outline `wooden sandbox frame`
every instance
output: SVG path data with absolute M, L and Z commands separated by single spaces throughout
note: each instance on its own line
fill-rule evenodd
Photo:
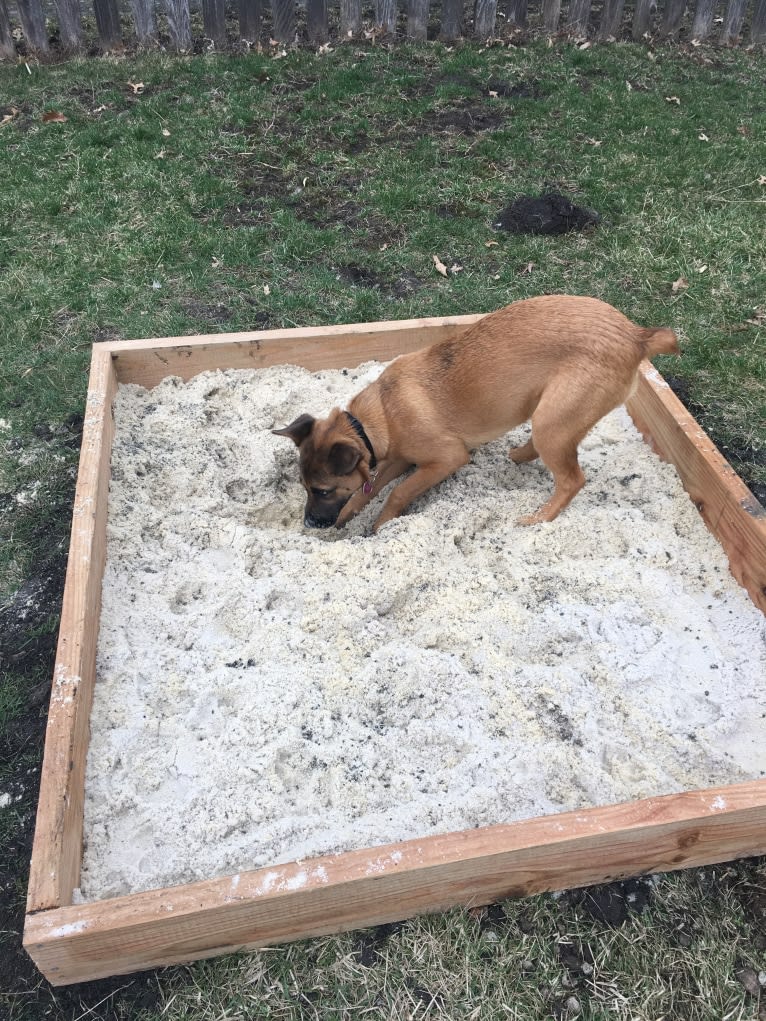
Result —
M 460 904 L 473 904 L 766 853 L 766 780 L 629 802 L 329 856 L 81 905 L 71 903 L 79 881 L 82 852 L 84 787 L 106 543 L 107 504 L 113 431 L 112 405 L 118 383 L 129 382 L 151 387 L 170 374 L 187 379 L 205 370 L 296 364 L 314 370 L 355 366 L 372 359 L 385 360 L 459 333 L 482 316 L 470 316 L 96 344 L 93 350 L 65 590 L 48 723 L 27 904 L 24 945 L 41 971 L 53 984 L 67 984 L 306 937 L 373 925 Z M 766 514 L 654 368 L 646 362 L 627 409 L 648 442 L 663 458 L 674 463 L 692 500 L 728 555 L 731 571 L 760 609 L 766 612 Z

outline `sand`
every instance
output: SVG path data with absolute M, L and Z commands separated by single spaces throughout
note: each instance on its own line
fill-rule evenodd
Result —
M 320 414 L 346 401 L 381 370 L 373 364 L 354 371 L 309 373 L 296 368 L 206 373 L 185 384 L 170 378 L 151 391 L 122 385 L 118 395 L 97 677 L 87 771 L 82 899 L 96 899 L 381 843 L 763 776 L 766 769 L 766 623 L 728 572 L 725 558 L 680 486 L 675 471 L 648 451 L 622 408 L 606 418 L 582 444 L 581 461 L 589 483 L 565 512 L 550 524 L 521 529 L 514 520 L 541 504 L 551 487 L 542 464 L 515 466 L 505 453 L 526 436 L 525 428 L 474 453 L 473 461 L 373 537 L 368 533 L 379 501 L 343 531 L 305 531 L 295 447 L 269 432 L 304 411 Z

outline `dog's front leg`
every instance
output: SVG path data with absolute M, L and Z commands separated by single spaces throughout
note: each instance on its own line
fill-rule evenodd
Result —
M 411 503 L 428 490 L 451 475 L 470 460 L 469 453 L 461 444 L 461 448 L 455 447 L 449 451 L 449 458 L 444 456 L 445 452 L 440 450 L 440 460 L 418 465 L 415 471 L 391 492 L 381 513 L 374 526 L 373 531 L 377 532 L 383 524 L 399 515 Z
M 356 515 L 392 481 L 407 471 L 410 465 L 407 461 L 398 459 L 388 462 L 384 462 L 381 466 L 369 492 L 365 492 L 363 487 L 357 490 L 343 507 L 337 519 L 336 526 L 341 527 L 347 523 L 350 518 Z

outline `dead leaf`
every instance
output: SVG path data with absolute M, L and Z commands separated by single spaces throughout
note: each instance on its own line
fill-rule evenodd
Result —
M 689 283 L 686 277 L 680 276 L 671 286 L 672 292 L 677 293 L 686 289 L 689 287 Z
M 383 245 L 379 246 L 379 251 L 382 252 L 388 249 L 388 243 L 384 243 Z
M 29 367 L 23 371 L 21 375 L 21 379 L 26 377 L 33 372 L 32 367 Z
M 171 134 L 169 130 L 163 127 L 162 131 L 162 135 L 165 137 L 170 137 L 170 133 Z
M 626 81 L 625 84 L 628 92 L 631 92 L 633 88 L 632 85 L 629 81 Z
M 270 295 L 270 288 L 268 284 L 267 284 L 263 286 L 263 292 L 266 296 Z
M 44 113 L 42 117 L 42 123 L 63 123 L 68 121 L 68 118 L 61 112 L 54 110 L 49 110 Z
M 213 257 L 211 263 L 212 268 L 218 268 L 222 265 L 222 261 L 217 258 L 218 257 Z
M 744 989 L 753 997 L 759 997 L 761 992 L 760 984 L 757 972 L 751 967 L 747 966 L 743 966 L 734 973 L 737 980 Z
M 699 140 L 706 142 L 709 142 L 709 137 L 704 133 L 700 133 L 698 136 Z
M 528 262 L 519 272 L 520 275 L 526 275 L 530 274 L 533 270 L 535 266 L 535 262 Z
M 455 263 L 450 267 L 450 271 L 453 275 L 463 271 L 463 266 Z
M 447 268 L 437 255 L 433 255 L 432 258 L 436 269 L 439 273 L 445 277 L 447 277 L 448 273 Z
M 319 54 L 324 55 L 333 52 L 333 50 L 329 43 L 324 44 L 319 46 L 318 51 Z
M 97 114 L 102 112 L 108 109 L 107 105 L 102 104 L 96 108 L 92 111 L 92 114 Z
M 673 103 L 680 106 L 680 98 L 674 95 L 672 96 L 666 96 L 665 101 L 669 103 Z
M 757 178 L 757 183 L 762 186 L 766 185 L 766 175 L 760 175 L 758 179 Z
M 746 125 L 739 125 L 737 128 L 737 132 L 744 137 L 750 136 L 750 128 Z
M 498 93 L 497 91 L 489 90 L 487 95 L 491 98 L 498 98 Z
M 708 266 L 705 264 L 702 265 L 696 268 L 696 272 L 700 274 L 704 274 L 708 269 Z
M 489 248 L 495 246 L 499 246 L 499 242 L 492 240 L 490 240 L 485 242 L 485 247 Z
M 595 147 L 598 147 L 602 145 L 602 140 L 598 140 L 593 138 L 587 137 L 584 140 L 586 144 L 591 145 Z
M 134 95 L 139 95 L 143 93 L 145 89 L 144 82 L 136 82 L 128 81 L 127 83 L 132 89 Z
M 586 41 L 582 43 L 578 46 L 579 51 L 580 50 L 586 50 L 590 48 L 591 47 L 591 43 L 590 41 Z
M 156 160 L 161 159 L 165 159 L 166 157 L 166 151 L 163 147 L 155 156 L 154 159 Z

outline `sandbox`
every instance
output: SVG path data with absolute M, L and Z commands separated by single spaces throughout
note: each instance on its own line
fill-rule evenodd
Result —
M 717 861 L 766 851 L 766 784 L 759 780 L 732 782 L 760 774 L 750 752 L 733 764 L 724 740 L 717 768 L 707 776 L 669 765 L 669 783 L 614 791 L 596 786 L 567 813 L 559 800 L 530 802 L 520 822 L 486 825 L 513 815 L 464 817 L 459 832 L 444 832 L 426 823 L 395 845 L 373 831 L 369 847 L 342 853 L 330 844 L 287 845 L 289 861 L 266 852 L 249 871 L 241 848 L 217 865 L 202 861 L 197 871 L 160 874 L 161 889 L 150 871 L 144 885 L 133 876 L 88 889 L 88 865 L 81 877 L 86 762 L 107 532 L 106 506 L 113 435 L 112 404 L 119 382 L 154 387 L 168 376 L 189 379 L 207 371 L 291 364 L 311 369 L 354 368 L 371 359 L 385 359 L 459 332 L 479 316 L 95 346 L 94 352 L 30 884 L 25 946 L 51 982 L 66 983 L 398 918 L 459 903 L 483 903 L 498 897 L 573 886 L 643 872 Z M 766 606 L 766 529 L 762 510 L 651 366 L 646 364 L 628 411 L 647 439 L 677 470 L 694 503 L 727 554 L 732 573 L 762 611 Z M 575 726 L 560 696 L 543 686 L 533 693 L 545 720 L 574 751 L 594 743 L 609 714 L 605 704 L 591 734 Z M 442 649 L 437 618 L 432 618 L 417 662 L 395 661 L 399 673 L 431 673 L 466 654 Z M 247 491 L 247 473 L 239 471 L 227 483 L 228 497 L 273 527 L 274 501 L 259 509 L 257 492 Z M 247 683 L 248 664 L 257 666 L 258 653 L 239 635 L 243 656 L 223 660 L 216 691 L 225 692 L 231 671 L 240 671 L 239 686 Z M 322 728 L 332 730 L 333 705 L 318 710 L 314 730 L 306 725 L 294 741 L 321 750 Z M 174 586 L 170 615 L 183 616 L 198 597 L 193 581 Z M 310 762 L 287 748 L 280 773 L 298 788 Z M 729 673 L 730 688 L 747 667 L 729 662 L 723 649 L 707 668 Z M 264 565 L 253 571 L 266 608 L 277 597 Z M 443 528 L 413 534 L 420 548 L 435 543 L 445 558 Z M 299 531 L 295 499 L 285 494 L 282 528 Z M 200 397 L 200 414 L 215 415 L 215 385 L 211 383 Z M 649 549 L 647 569 L 658 572 L 673 550 Z M 469 723 L 477 695 L 467 690 L 455 716 Z M 222 818 L 209 835 L 213 844 L 242 822 Z M 619 773 L 627 757 L 613 745 L 606 773 Z M 457 556 L 466 557 L 464 527 L 448 538 Z M 339 709 L 343 704 L 340 649 L 333 676 Z M 322 628 L 322 605 L 305 608 L 310 627 Z M 629 491 L 637 472 L 625 472 L 611 483 Z M 490 649 L 465 674 L 488 672 Z M 482 462 L 488 489 L 504 483 Z M 518 478 L 506 479 L 504 495 L 512 502 Z M 647 790 L 681 790 L 665 797 L 641 797 Z M 721 613 L 747 616 L 734 600 Z M 423 784 L 424 803 L 443 799 Z M 510 506 L 508 539 L 515 514 L 530 508 Z M 127 821 L 124 839 L 127 843 L 139 828 Z M 723 645 L 736 646 L 736 626 Z M 411 741 L 429 738 L 428 725 Z M 329 560 L 341 546 L 325 545 Z M 702 685 L 700 706 L 713 687 Z M 566 662 L 557 675 L 566 688 Z M 79 903 L 82 878 L 88 903 Z M 410 795 L 404 787 L 396 795 L 404 803 Z M 359 544 L 359 533 L 340 541 Z M 372 663 L 371 683 L 382 668 Z M 732 733 L 748 736 L 738 723 Z M 607 434 L 593 444 L 612 443 Z

